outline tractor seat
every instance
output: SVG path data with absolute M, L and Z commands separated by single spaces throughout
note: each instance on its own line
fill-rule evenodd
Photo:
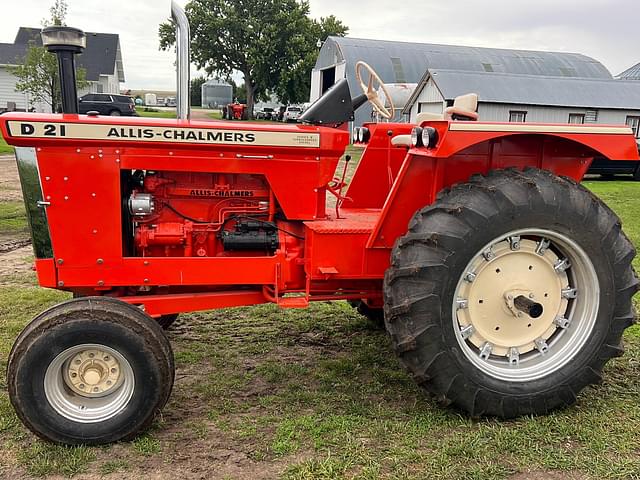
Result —
M 427 121 L 450 120 L 458 120 L 477 121 L 479 116 L 477 112 L 478 106 L 478 95 L 473 93 L 468 94 L 456 97 L 452 107 L 448 107 L 443 114 L 424 112 L 417 114 L 416 123 L 419 125 Z
M 425 122 L 429 121 L 448 120 L 456 120 L 477 121 L 479 117 L 477 112 L 478 106 L 478 95 L 473 93 L 463 95 L 455 98 L 453 106 L 446 109 L 444 114 L 440 114 L 428 112 L 423 112 L 416 115 L 416 123 L 420 125 Z M 392 138 L 391 142 L 393 146 L 411 147 L 411 135 L 397 135 Z
M 477 121 L 479 117 L 477 112 L 478 108 L 478 95 L 474 93 L 470 93 L 465 95 L 457 96 L 452 107 L 448 107 L 445 111 L 445 118 L 451 120 L 458 120 Z

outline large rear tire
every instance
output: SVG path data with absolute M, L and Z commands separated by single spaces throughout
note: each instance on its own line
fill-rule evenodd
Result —
M 7 378 L 10 400 L 22 422 L 38 436 L 57 443 L 97 445 L 131 438 L 149 426 L 168 400 L 174 380 L 174 362 L 171 347 L 160 326 L 138 308 L 112 298 L 102 297 L 83 297 L 57 305 L 35 318 L 18 337 L 9 356 Z
M 397 353 L 414 378 L 442 404 L 452 404 L 476 416 L 488 415 L 506 418 L 543 413 L 575 403 L 577 394 L 586 386 L 600 381 L 603 364 L 622 353 L 621 335 L 635 320 L 631 299 L 638 289 L 638 280 L 630 264 L 636 251 L 622 231 L 618 217 L 595 196 L 575 182 L 541 170 L 531 169 L 521 172 L 513 170 L 491 172 L 487 178 L 479 176 L 440 195 L 436 203 L 417 212 L 409 227 L 409 232 L 396 243 L 384 283 L 386 325 Z

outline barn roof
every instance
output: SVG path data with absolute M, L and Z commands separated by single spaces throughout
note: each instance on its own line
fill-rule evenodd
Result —
M 117 64 L 119 81 L 124 82 L 124 73 L 119 42 L 119 35 L 115 34 L 86 32 L 87 40 L 87 46 L 85 50 L 77 59 L 78 66 L 86 70 L 86 79 L 92 81 L 98 81 L 101 75 L 112 74 Z M 37 45 L 42 45 L 40 33 L 42 29 L 36 28 L 20 27 L 13 44 L 0 43 L 0 64 L 7 65 L 15 65 L 20 64 L 26 54 L 29 43 L 33 42 Z
M 321 69 L 343 62 L 353 66 L 358 60 L 363 60 L 373 67 L 385 82 L 396 83 L 417 83 L 427 68 L 435 68 L 488 73 L 500 73 L 579 78 L 611 79 L 612 75 L 600 62 L 581 54 L 488 48 L 403 42 L 330 36 L 320 50 L 315 69 Z M 351 76 L 351 72 L 346 73 Z
M 408 113 L 426 84 L 431 78 L 445 100 L 452 100 L 461 95 L 472 92 L 478 94 L 480 102 L 569 107 L 636 110 L 640 110 L 640 84 L 635 82 L 607 79 L 579 79 L 575 78 L 471 72 L 442 69 L 429 69 L 405 107 L 404 113 Z
M 622 80 L 640 80 L 640 62 L 621 73 L 616 77 Z

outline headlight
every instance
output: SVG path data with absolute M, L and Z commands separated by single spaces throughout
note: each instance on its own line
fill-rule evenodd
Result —
M 354 144 L 359 142 L 359 133 L 360 127 L 356 127 L 353 129 L 352 138 L 352 143 Z
M 369 129 L 365 127 L 361 127 L 359 133 L 360 143 L 365 143 L 369 141 L 370 137 L 370 131 Z
M 427 148 L 433 148 L 437 145 L 438 139 L 438 133 L 436 129 L 432 127 L 424 127 L 421 133 L 421 137 L 422 145 Z
M 411 143 L 413 147 L 421 147 L 422 145 L 422 135 L 423 129 L 420 127 L 414 127 L 411 132 Z

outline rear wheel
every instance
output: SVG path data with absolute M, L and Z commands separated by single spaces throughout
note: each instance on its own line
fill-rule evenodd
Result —
M 599 381 L 605 361 L 622 353 L 621 334 L 635 320 L 631 300 L 639 284 L 631 265 L 635 252 L 613 212 L 579 184 L 533 168 L 524 172 L 499 171 L 456 187 L 441 196 L 435 204 L 416 213 L 408 233 L 397 242 L 385 280 L 386 325 L 400 358 L 417 380 L 443 404 L 454 404 L 475 416 L 486 415 L 505 417 L 543 413 L 575 402 L 577 393 L 586 386 Z
M 121 112 L 117 110 L 113 110 L 108 114 L 111 116 L 121 116 Z
M 168 400 L 174 380 L 174 365 L 171 347 L 160 327 L 139 309 L 114 299 L 102 297 L 86 297 L 66 302 L 49 309 L 34 319 L 17 338 L 9 357 L 7 378 L 10 400 L 22 422 L 38 436 L 51 441 L 68 444 L 102 444 L 130 438 L 147 428 Z

